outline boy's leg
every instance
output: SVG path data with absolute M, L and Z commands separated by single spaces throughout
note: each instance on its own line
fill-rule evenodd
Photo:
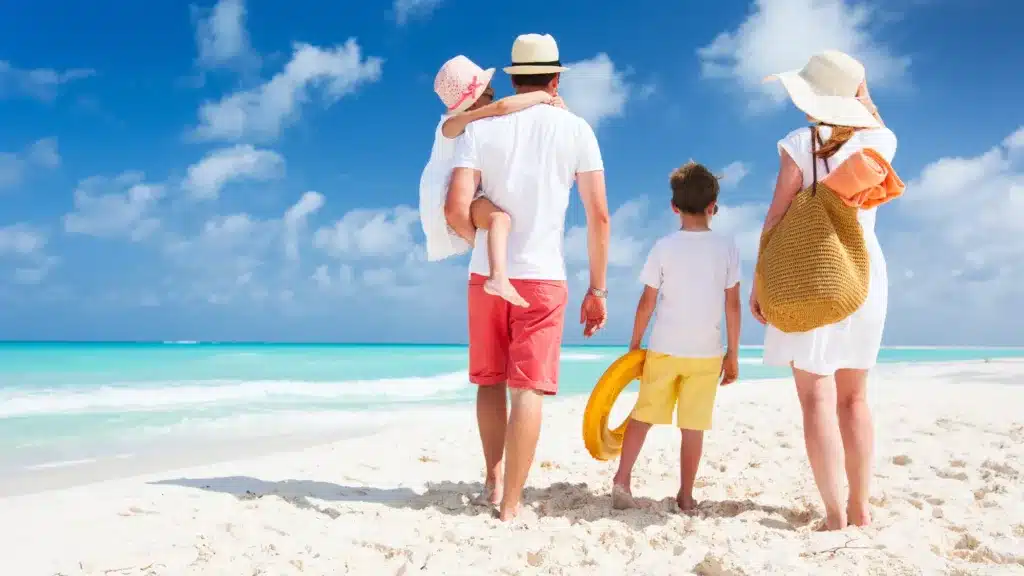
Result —
M 636 507 L 631 495 L 631 473 L 650 427 L 654 424 L 671 424 L 678 387 L 673 357 L 648 351 L 641 378 L 640 391 L 625 432 L 619 466 L 613 481 L 613 507 L 618 509 Z
M 681 431 L 680 464 L 680 488 L 675 499 L 681 510 L 688 511 L 695 509 L 697 503 L 692 493 L 702 454 L 704 431 L 711 429 L 715 401 L 721 373 L 722 357 L 680 359 L 680 370 L 684 375 L 680 384 L 677 414 L 677 424 Z
M 490 294 L 501 297 L 516 306 L 527 307 L 527 303 L 511 284 L 507 274 L 507 247 L 511 226 L 511 219 L 507 214 L 485 197 L 480 196 L 470 204 L 470 214 L 472 222 L 476 228 L 487 230 L 488 254 L 490 277 L 485 286 L 485 291 Z

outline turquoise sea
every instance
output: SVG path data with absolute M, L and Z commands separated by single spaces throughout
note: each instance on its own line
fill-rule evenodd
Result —
M 107 458 L 128 459 L 185 441 L 207 446 L 220 440 L 251 441 L 283 435 L 331 436 L 386 423 L 398 408 L 469 402 L 474 393 L 465 376 L 467 353 L 464 346 L 177 343 L 15 343 L 0 343 L 0 472 L 70 467 Z M 621 347 L 566 346 L 562 355 L 561 395 L 585 395 L 606 367 L 626 349 Z M 882 362 L 934 362 L 1024 356 L 1024 349 L 966 348 L 890 348 L 882 351 Z M 761 366 L 759 346 L 742 349 L 741 378 L 758 379 L 786 376 L 788 371 Z

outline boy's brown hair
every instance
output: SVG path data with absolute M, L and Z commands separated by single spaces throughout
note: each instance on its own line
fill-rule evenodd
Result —
M 670 174 L 670 185 L 672 192 L 672 203 L 680 212 L 692 214 L 703 214 L 709 205 L 717 201 L 719 190 L 719 182 L 716 176 L 704 166 L 691 160 Z

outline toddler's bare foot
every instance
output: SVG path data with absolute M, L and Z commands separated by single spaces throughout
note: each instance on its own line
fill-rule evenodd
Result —
M 692 512 L 696 510 L 697 506 L 696 500 L 690 495 L 679 492 L 676 497 L 677 504 L 682 512 Z
M 620 510 L 630 509 L 639 507 L 637 503 L 632 496 L 629 487 L 616 484 L 612 489 L 612 505 L 613 509 Z
M 529 306 L 528 302 L 520 295 L 507 278 L 492 278 L 485 281 L 483 288 L 486 293 L 500 297 L 514 305 L 525 308 Z

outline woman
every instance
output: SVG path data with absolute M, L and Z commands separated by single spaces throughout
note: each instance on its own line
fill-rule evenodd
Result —
M 852 525 L 865 526 L 871 522 L 869 496 L 873 450 L 873 428 L 866 397 L 868 370 L 874 366 L 881 344 L 887 305 L 887 278 L 885 260 L 874 230 L 876 208 L 858 210 L 858 220 L 864 235 L 869 256 L 870 279 L 867 299 L 855 313 L 840 322 L 801 333 L 785 333 L 769 324 L 765 332 L 764 364 L 792 367 L 803 416 L 804 435 L 809 461 L 827 513 L 823 529 L 836 530 Z M 782 82 L 795 106 L 805 112 L 818 136 L 812 154 L 812 129 L 799 128 L 777 143 L 781 162 L 774 193 L 764 224 L 766 231 L 781 221 L 797 192 L 812 184 L 814 161 L 820 178 L 858 150 L 871 147 L 891 163 L 898 143 L 894 134 L 885 128 L 867 90 L 863 65 L 842 52 L 829 51 L 813 56 L 803 69 L 773 76 Z M 749 299 L 752 316 L 765 325 L 755 290 Z M 842 478 L 844 467 L 850 491 L 844 507 L 842 500 Z

